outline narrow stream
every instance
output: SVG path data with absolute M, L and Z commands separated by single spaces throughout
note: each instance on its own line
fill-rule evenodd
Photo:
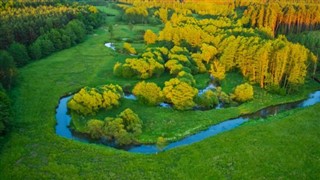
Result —
M 303 101 L 296 102 L 279 105 L 271 106 L 260 110 L 254 113 L 247 115 L 245 115 L 235 119 L 231 119 L 215 125 L 210 126 L 208 129 L 187 137 L 175 142 L 170 143 L 161 150 L 168 150 L 177 147 L 191 144 L 202 140 L 215 135 L 219 133 L 233 129 L 237 127 L 250 119 L 255 118 L 262 118 L 266 117 L 270 115 L 276 115 L 278 112 L 301 107 L 299 108 L 310 106 L 320 102 L 320 91 L 317 91 L 309 95 L 309 98 Z M 114 147 L 114 144 L 109 144 L 105 142 L 99 141 L 93 141 L 89 139 L 85 136 L 76 134 L 71 131 L 69 127 L 71 119 L 70 115 L 67 112 L 67 103 L 71 96 L 61 98 L 58 106 L 56 110 L 56 117 L 57 121 L 56 130 L 56 134 L 66 138 L 77 140 L 84 142 L 90 142 L 104 144 Z M 147 154 L 151 154 L 156 153 L 160 151 L 156 145 L 134 145 L 123 149 L 131 152 Z

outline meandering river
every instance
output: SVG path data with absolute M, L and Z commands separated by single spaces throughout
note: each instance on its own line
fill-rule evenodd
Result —
M 320 91 L 317 91 L 309 95 L 309 98 L 303 101 L 296 102 L 279 105 L 269 106 L 271 107 L 264 108 L 254 113 L 247 115 L 242 116 L 238 118 L 227 120 L 221 123 L 214 125 L 210 126 L 207 130 L 202 131 L 184 138 L 178 141 L 170 143 L 166 146 L 161 149 L 164 150 L 168 150 L 176 147 L 188 145 L 202 140 L 215 135 L 219 133 L 233 129 L 237 127 L 247 121 L 251 118 L 255 118 L 264 117 L 271 115 L 276 115 L 279 111 L 290 110 L 290 109 L 307 107 L 320 102 Z M 114 144 L 110 144 L 102 141 L 95 141 L 91 140 L 85 136 L 80 135 L 75 133 L 71 131 L 70 127 L 71 118 L 68 113 L 67 104 L 68 100 L 73 96 L 71 96 L 60 98 L 59 104 L 56 110 L 56 118 L 57 122 L 56 129 L 56 134 L 57 134 L 63 137 L 80 141 L 90 143 L 96 143 L 105 144 L 110 146 L 115 147 Z M 156 145 L 133 145 L 124 149 L 128 151 L 138 153 L 151 154 L 156 153 L 160 151 Z

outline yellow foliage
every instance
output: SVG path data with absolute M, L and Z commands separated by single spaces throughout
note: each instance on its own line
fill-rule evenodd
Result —
M 76 93 L 68 103 L 68 108 L 69 108 L 79 113 L 84 115 L 93 114 L 102 108 L 106 109 L 110 109 L 116 106 L 119 106 L 119 101 L 123 93 L 122 89 L 120 86 L 111 84 L 109 85 L 105 85 L 97 89 L 95 88 L 83 88 L 77 93 Z
M 138 99 L 140 101 L 147 104 L 151 105 L 155 105 L 161 102 L 162 100 L 162 92 L 160 87 L 159 87 L 154 83 L 147 83 L 144 81 L 143 81 L 136 84 L 132 92 Z
M 164 24 L 167 22 L 168 18 L 168 12 L 167 8 L 161 8 L 153 14 L 157 15 L 155 16 L 159 16 L 159 17 Z
M 123 48 L 130 54 L 136 54 L 136 49 L 135 51 L 134 47 L 132 47 L 130 43 L 124 43 Z
M 176 78 L 174 78 L 169 81 L 165 81 L 165 86 L 163 89 L 163 93 L 166 100 L 168 102 L 173 104 L 174 108 L 181 110 L 191 109 L 195 104 L 193 100 L 196 95 L 198 94 L 198 90 L 187 83 L 183 82 Z
M 238 85 L 235 90 L 234 93 L 234 99 L 240 102 L 244 102 L 252 99 L 254 94 L 254 92 L 253 88 L 250 84 L 246 83 L 243 84 L 239 85 Z
M 144 40 L 146 43 L 147 44 L 154 44 L 156 42 L 157 38 L 158 38 L 156 34 L 149 29 L 147 30 L 146 31 L 144 35 Z
M 210 72 L 213 77 L 218 79 L 219 80 L 223 80 L 225 78 L 225 74 L 226 70 L 224 65 L 217 60 L 215 60 L 211 65 L 211 67 Z

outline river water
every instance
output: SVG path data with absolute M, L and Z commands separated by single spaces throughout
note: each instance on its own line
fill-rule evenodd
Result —
M 317 91 L 311 94 L 310 94 L 308 99 L 302 101 L 271 106 L 260 110 L 254 113 L 247 115 L 242 116 L 238 118 L 227 120 L 221 123 L 214 125 L 210 126 L 207 130 L 201 131 L 193 135 L 184 138 L 178 141 L 170 143 L 166 146 L 159 150 L 156 145 L 134 145 L 123 148 L 130 152 L 149 154 L 158 153 L 159 151 L 166 150 L 181 146 L 189 145 L 193 143 L 198 142 L 222 132 L 224 132 L 235 128 L 252 118 L 262 118 L 266 117 L 270 115 L 275 115 L 279 112 L 296 108 L 301 108 L 313 105 L 320 102 L 320 91 Z M 72 139 L 84 142 L 88 142 L 104 144 L 114 147 L 116 145 L 108 143 L 104 141 L 95 141 L 91 140 L 85 136 L 76 134 L 71 131 L 69 127 L 71 120 L 71 118 L 67 111 L 67 103 L 72 96 L 60 98 L 59 104 L 56 110 L 56 118 L 57 122 L 56 129 L 56 134 L 69 139 Z

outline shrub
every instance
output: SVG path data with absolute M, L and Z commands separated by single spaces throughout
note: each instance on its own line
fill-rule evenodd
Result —
M 254 94 L 254 92 L 253 88 L 250 84 L 246 83 L 243 84 L 239 85 L 238 85 L 235 90 L 234 93 L 234 97 L 233 97 L 236 101 L 240 102 L 244 102 L 252 99 Z
M 131 47 L 133 46 L 129 43 L 125 42 L 123 46 L 124 49 L 127 53 L 132 54 L 136 54 L 136 49 L 135 51 L 134 47 Z
M 93 114 L 99 110 L 103 108 L 104 109 L 110 109 L 112 108 L 120 105 L 120 99 L 123 94 L 122 88 L 120 86 L 111 84 L 109 85 L 105 85 L 98 88 L 83 88 L 77 93 L 76 93 L 68 103 L 68 108 L 77 112 L 84 115 Z
M 218 98 L 216 93 L 211 90 L 209 90 L 199 96 L 197 99 L 197 103 L 200 107 L 207 108 L 212 108 L 216 106 L 219 102 Z
M 160 87 L 159 87 L 154 83 L 147 83 L 143 81 L 138 83 L 137 83 L 132 92 L 137 97 L 139 101 L 145 104 L 151 105 L 155 105 L 159 104 L 162 100 L 162 92 Z
M 134 113 L 131 109 L 127 108 L 122 112 L 115 118 L 107 117 L 104 121 L 93 119 L 87 122 L 88 133 L 89 133 L 92 138 L 98 139 L 104 137 L 108 138 L 110 140 L 114 140 L 117 144 L 122 145 L 126 145 L 131 143 L 136 139 L 134 138 L 142 133 L 142 122 L 137 114 Z
M 198 94 L 198 90 L 187 83 L 183 82 L 176 78 L 174 78 L 169 81 L 165 81 L 165 86 L 163 89 L 163 93 L 165 98 L 167 102 L 172 103 L 175 109 L 181 110 L 185 110 L 193 108 L 195 104 L 193 98 Z

